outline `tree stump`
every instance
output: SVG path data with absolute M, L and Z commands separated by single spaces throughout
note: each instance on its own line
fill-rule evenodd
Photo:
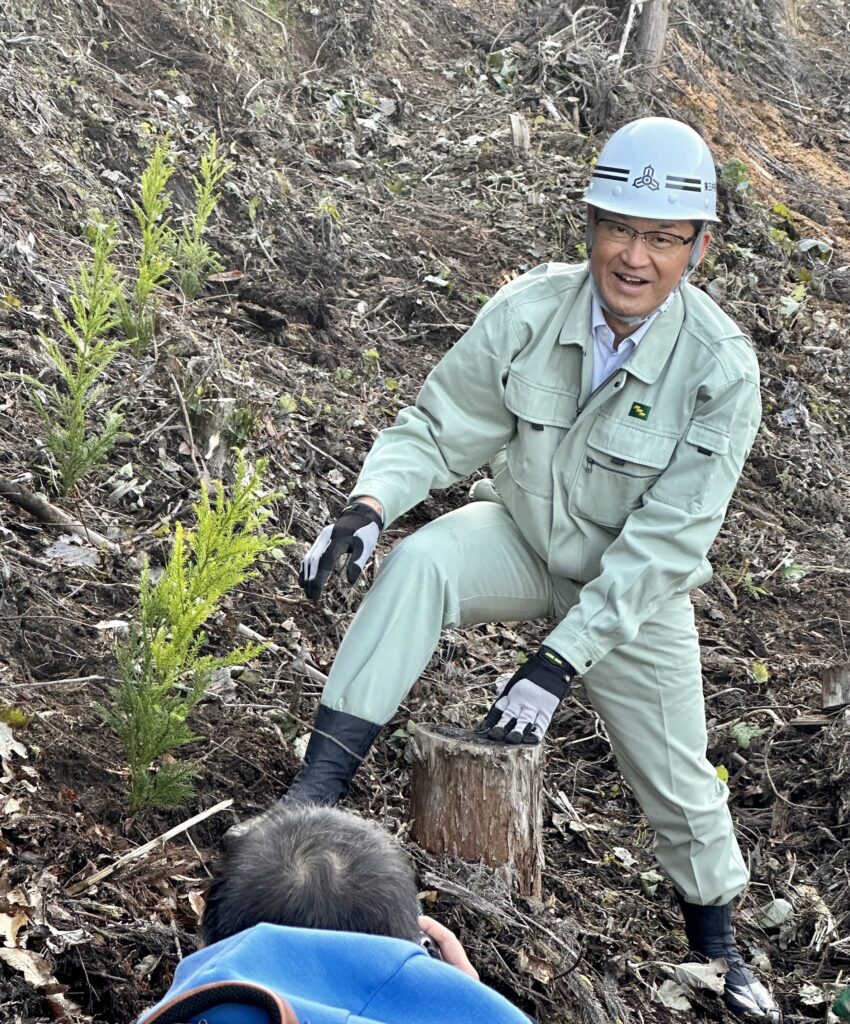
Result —
M 422 848 L 432 853 L 453 855 L 469 861 L 482 861 L 490 867 L 504 867 L 519 893 L 540 897 L 543 860 L 542 835 L 542 744 L 531 746 L 496 743 L 457 727 L 445 725 L 415 725 L 412 734 L 413 765 L 411 803 L 412 837 Z
M 825 670 L 822 674 L 822 705 L 825 710 L 837 710 L 846 705 L 850 704 L 850 664 L 844 664 Z
M 655 68 L 661 61 L 664 50 L 669 17 L 670 0 L 646 0 L 640 13 L 635 47 L 637 59 L 649 68 Z

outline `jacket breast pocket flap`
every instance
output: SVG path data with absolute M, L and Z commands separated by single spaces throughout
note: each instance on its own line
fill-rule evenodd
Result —
M 669 463 L 677 442 L 677 437 L 661 434 L 608 417 L 599 416 L 591 428 L 584 454 L 584 462 L 573 478 L 570 508 L 573 513 L 607 529 L 620 530 L 631 513 L 641 506 L 645 495 Z
M 577 414 L 578 395 L 544 386 L 521 376 L 512 370 L 507 379 L 505 393 L 505 405 L 518 419 L 541 426 L 568 428 L 572 426 Z
M 507 465 L 512 481 L 523 490 L 550 501 L 553 493 L 553 462 L 559 446 L 571 427 L 577 415 L 578 395 L 550 389 L 523 378 L 512 371 L 506 383 L 505 404 L 516 417 L 516 429 L 506 448 Z
M 653 470 L 665 469 L 669 463 L 678 440 L 678 436 L 651 432 L 642 427 L 608 417 L 599 416 L 593 425 L 588 436 L 588 447 L 609 457 L 607 461 L 614 465 L 633 464 L 637 472 L 640 466 Z M 658 475 L 650 473 L 646 475 Z

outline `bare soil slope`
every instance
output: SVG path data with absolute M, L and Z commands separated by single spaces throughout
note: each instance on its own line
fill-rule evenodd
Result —
M 320 689 L 303 665 L 325 672 L 360 594 L 334 588 L 322 610 L 305 604 L 295 583 L 300 550 L 340 505 L 370 444 L 500 283 L 543 261 L 581 259 L 583 185 L 603 134 L 633 116 L 652 111 L 683 117 L 705 132 L 724 171 L 720 194 L 724 225 L 700 281 L 752 334 L 763 366 L 765 422 L 714 553 L 715 579 L 695 595 L 704 649 L 712 760 L 729 771 L 733 808 L 754 873 L 742 907 L 742 937 L 794 1020 L 825 1019 L 825 1001 L 850 962 L 847 830 L 850 823 L 850 727 L 845 713 L 822 714 L 820 674 L 848 662 L 848 387 L 850 156 L 846 0 L 804 5 L 682 2 L 674 12 L 665 66 L 642 75 L 614 59 L 627 26 L 613 5 L 385 0 L 309 4 L 235 0 L 151 0 L 147 3 L 46 0 L 0 13 L 0 325 L 0 425 L 0 475 L 51 493 L 39 425 L 17 371 L 51 379 L 37 332 L 56 332 L 51 310 L 86 251 L 85 226 L 94 208 L 122 224 L 124 265 L 133 260 L 131 203 L 153 139 L 170 133 L 178 155 L 174 216 L 191 208 L 191 178 L 210 131 L 219 132 L 235 164 L 210 236 L 236 280 L 214 282 L 192 303 L 171 288 L 164 297 L 155 352 L 122 354 L 109 372 L 109 398 L 127 395 L 128 437 L 62 507 L 120 545 L 95 566 L 71 565 L 47 552 L 61 532 L 0 499 L 0 703 L 30 717 L 0 748 L 0 1020 L 24 1024 L 59 1019 L 85 1024 L 125 1023 L 162 994 L 180 957 L 192 949 L 203 884 L 223 830 L 280 795 L 298 766 L 293 744 L 312 717 Z M 547 768 L 547 868 L 542 906 L 510 896 L 485 869 L 429 858 L 411 845 L 432 912 L 457 927 L 483 977 L 545 1023 L 723 1019 L 713 996 L 692 992 L 690 1010 L 671 1010 L 656 994 L 685 950 L 668 883 L 652 887 L 651 835 L 619 777 L 603 730 L 579 690 L 554 724 Z M 261 582 L 235 595 L 210 636 L 216 651 L 234 646 L 242 623 L 278 644 L 238 677 L 222 680 L 194 715 L 199 740 L 189 751 L 205 768 L 193 805 L 131 817 L 121 748 L 94 711 L 112 681 L 115 621 L 129 618 L 136 598 L 140 555 L 163 563 L 162 522 L 188 521 L 201 476 L 228 478 L 227 452 L 234 443 L 269 460 L 269 486 L 282 491 L 277 524 L 297 541 Z M 535 625 L 451 632 L 356 783 L 351 804 L 406 841 L 408 718 L 473 722 L 487 706 L 494 679 L 540 639 Z M 228 796 L 235 804 L 72 898 L 74 882 Z M 430 498 L 390 531 L 387 544 L 464 498 L 462 487 Z M 755 911 L 780 896 L 796 910 L 782 928 L 763 928 Z

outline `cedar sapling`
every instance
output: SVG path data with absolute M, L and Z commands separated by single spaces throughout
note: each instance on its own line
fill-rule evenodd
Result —
M 147 563 L 141 572 L 139 606 L 126 637 L 117 642 L 116 651 L 120 682 L 112 690 L 110 707 L 98 709 L 122 741 L 130 768 L 132 809 L 154 806 L 175 806 L 189 797 L 199 769 L 197 763 L 176 761 L 171 754 L 196 739 L 186 719 L 201 699 L 216 669 L 245 663 L 262 651 L 264 645 L 248 644 L 222 655 L 207 653 L 207 625 L 233 589 L 261 573 L 259 567 L 286 539 L 262 532 L 278 495 L 263 493 L 261 483 L 265 461 L 250 470 L 241 452 L 237 453 L 236 478 L 228 497 L 220 480 L 214 483 L 212 496 L 204 484 L 194 510 L 196 523 L 193 531 L 176 524 L 166 565 L 156 581 Z
M 40 338 L 45 351 L 60 380 L 47 386 L 32 375 L 23 377 L 31 387 L 30 400 L 45 428 L 44 444 L 51 457 L 54 486 L 58 493 L 66 496 L 75 485 L 103 461 L 119 436 L 122 420 L 119 401 L 105 411 L 99 431 L 91 424 L 106 388 L 98 381 L 126 341 L 106 341 L 105 335 L 118 325 L 117 304 L 122 293 L 117 272 L 110 261 L 115 248 L 115 224 L 111 223 L 91 225 L 89 232 L 93 252 L 90 263 L 81 265 L 78 278 L 70 282 L 70 318 L 54 306 L 54 316 L 64 335 L 66 353 L 57 341 L 40 332 Z
M 219 256 L 202 236 L 218 202 L 221 182 L 233 165 L 218 153 L 218 137 L 213 133 L 206 152 L 202 158 L 199 175 L 193 179 L 195 196 L 195 208 L 184 224 L 180 234 L 174 234 L 172 240 L 172 277 L 189 300 L 194 299 L 201 291 L 208 275 L 222 270 L 224 266 Z
M 169 139 L 157 142 L 141 177 L 140 186 L 141 203 L 133 201 L 133 211 L 141 232 L 141 249 L 135 279 L 128 291 L 120 296 L 121 325 L 127 339 L 134 339 L 134 347 L 137 353 L 143 352 L 152 344 L 156 331 L 158 303 L 157 291 L 165 281 L 172 265 L 173 241 L 174 233 L 166 215 L 172 198 L 165 188 L 174 171 L 172 147 Z

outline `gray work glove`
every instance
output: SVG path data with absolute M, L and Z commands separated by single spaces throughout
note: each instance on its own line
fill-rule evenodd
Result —
M 298 580 L 307 597 L 318 602 L 323 587 L 334 570 L 339 559 L 345 555 L 349 556 L 346 565 L 346 578 L 350 584 L 355 583 L 372 555 L 383 527 L 383 521 L 380 515 L 368 505 L 355 501 L 344 509 L 336 523 L 325 526 L 303 560 Z
M 557 708 L 570 691 L 575 670 L 561 655 L 544 645 L 518 669 L 475 731 L 492 739 L 514 744 L 537 744 L 541 741 Z

